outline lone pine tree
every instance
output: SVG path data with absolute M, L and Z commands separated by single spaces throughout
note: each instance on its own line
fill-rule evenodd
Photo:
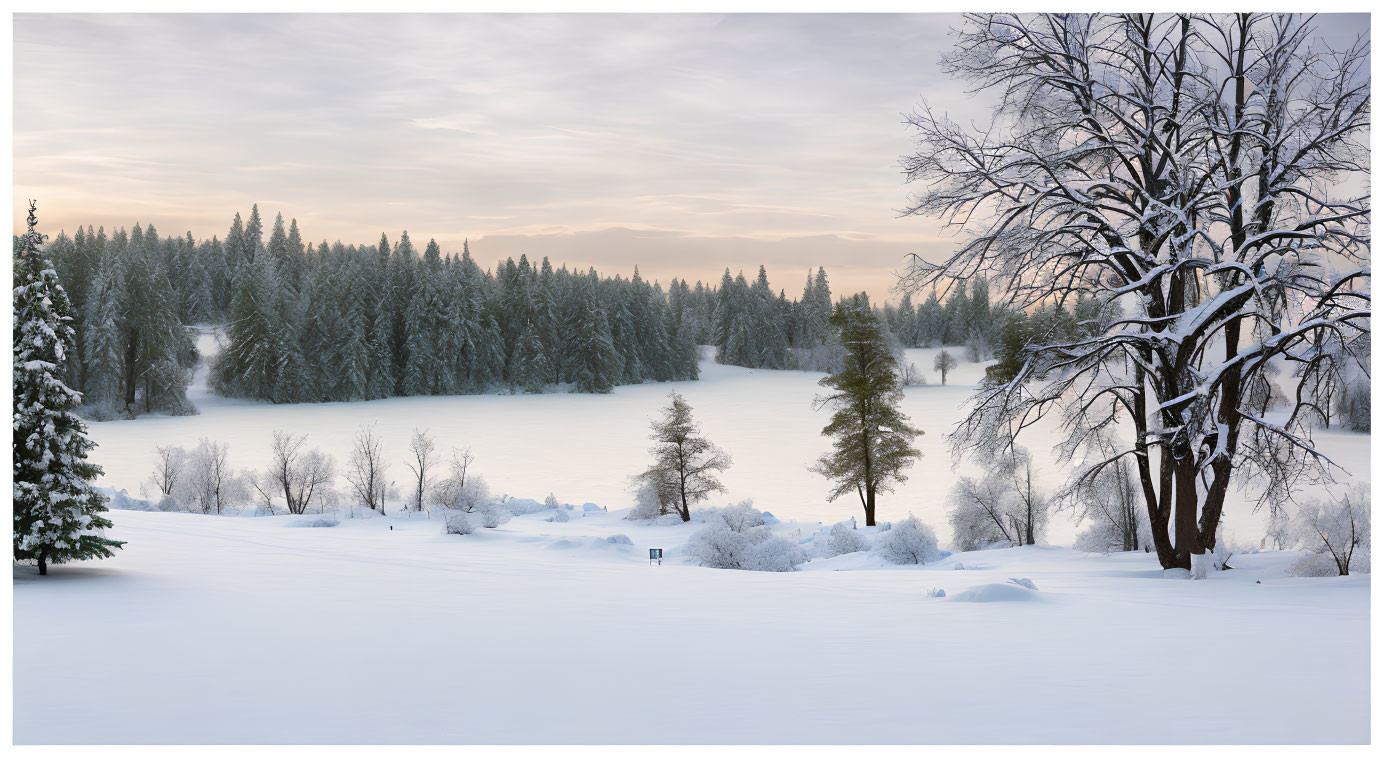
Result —
M 902 397 L 896 366 L 879 322 L 863 293 L 838 303 L 831 317 L 831 325 L 838 331 L 844 354 L 840 370 L 821 379 L 819 384 L 832 390 L 831 394 L 818 397 L 814 404 L 817 409 L 831 404 L 836 410 L 822 433 L 833 438 L 833 451 L 820 458 L 813 470 L 832 481 L 831 501 L 851 492 L 857 493 L 863 507 L 867 526 L 875 525 L 877 493 L 891 491 L 895 483 L 907 481 L 903 472 L 922 454 L 912 446 L 913 437 L 922 434 L 897 407 Z
M 49 565 L 79 560 L 110 557 L 123 543 L 106 538 L 103 531 L 113 524 L 101 515 L 106 511 L 103 498 L 90 483 L 102 470 L 87 460 L 87 454 L 95 445 L 85 437 L 85 425 L 73 411 L 82 397 L 60 379 L 74 346 L 73 308 L 40 244 L 43 238 L 36 231 L 36 206 L 31 200 L 26 234 L 16 240 L 14 267 L 13 364 L 13 400 L 14 558 L 18 561 L 36 560 L 41 575 L 46 575 Z

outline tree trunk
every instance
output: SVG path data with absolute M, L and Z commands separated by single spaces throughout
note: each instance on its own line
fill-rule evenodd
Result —
M 864 506 L 865 516 L 865 526 L 876 526 L 875 515 L 875 492 L 873 487 L 867 485 L 866 490 L 866 501 Z
M 1176 498 L 1174 520 L 1174 535 L 1175 539 L 1172 564 L 1164 568 L 1192 569 L 1192 555 L 1205 552 L 1198 541 L 1197 522 L 1198 501 L 1196 489 L 1196 474 L 1194 462 L 1189 452 L 1182 460 L 1176 461 L 1174 465 L 1175 471 Z
M 45 557 L 41 553 L 38 557 L 38 566 L 40 575 L 47 575 L 48 571 L 48 565 Z

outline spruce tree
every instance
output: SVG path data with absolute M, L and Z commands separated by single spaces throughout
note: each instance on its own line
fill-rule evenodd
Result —
M 72 306 L 41 246 L 42 239 L 36 230 L 36 205 L 30 201 L 27 233 L 17 240 L 14 265 L 13 362 L 13 468 L 14 560 L 36 560 L 40 575 L 46 575 L 50 564 L 109 557 L 124 543 L 107 538 L 104 531 L 112 526 L 105 514 L 104 498 L 90 483 L 102 470 L 86 458 L 95 445 L 85 437 L 85 425 L 74 412 L 82 397 L 59 379 L 75 343 Z
M 573 348 L 573 365 L 570 369 L 575 392 L 598 393 L 609 393 L 618 382 L 623 369 L 623 360 L 613 343 L 609 324 L 605 311 L 596 295 L 596 275 L 593 269 L 583 286 L 585 290 L 579 327 L 575 332 L 576 339 Z

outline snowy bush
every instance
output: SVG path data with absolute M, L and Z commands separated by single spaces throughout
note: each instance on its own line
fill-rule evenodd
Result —
M 1338 575 L 1345 576 L 1353 570 L 1357 573 L 1370 573 L 1370 493 L 1368 485 L 1358 484 L 1352 486 L 1334 500 L 1303 502 L 1295 522 L 1300 546 L 1330 561 L 1335 567 Z M 1305 565 L 1302 570 L 1310 569 Z
M 452 532 L 450 524 L 453 515 L 465 515 L 468 528 L 495 528 L 507 522 L 522 504 L 535 502 L 511 500 L 503 502 L 494 498 L 483 476 L 470 470 L 468 465 L 454 464 L 450 476 L 432 487 L 429 495 L 433 504 L 449 511 L 447 533 L 466 534 L 470 531 Z
M 474 533 L 477 527 L 471 514 L 463 512 L 451 512 L 446 514 L 445 519 L 445 534 L 467 535 Z
M 555 496 L 555 494 L 550 492 L 547 496 L 544 502 L 544 506 L 548 508 L 555 508 L 559 507 L 559 503 Z
M 622 534 L 616 534 L 610 535 L 606 538 L 607 542 L 612 544 L 631 545 L 633 544 L 632 540 L 626 535 Z
M 865 536 L 845 523 L 838 523 L 831 527 L 819 551 L 823 557 L 833 557 L 845 554 L 869 550 L 869 543 Z
M 876 539 L 875 551 L 888 562 L 896 564 L 921 564 L 937 560 L 944 556 L 938 547 L 937 537 L 931 528 L 911 514 L 908 518 L 892 524 L 891 528 Z
M 1330 577 L 1339 576 L 1340 572 L 1334 561 L 1329 555 L 1318 553 L 1308 552 L 1285 570 L 1290 575 L 1300 577 Z
M 705 513 L 706 525 L 689 539 L 686 548 L 687 555 L 702 566 L 714 568 L 767 571 L 792 571 L 807 559 L 804 551 L 794 542 L 786 538 L 773 535 L 760 514 L 748 500 L 719 510 Z
M 548 522 L 563 523 L 570 521 L 570 517 L 567 511 L 559 508 L 560 509 L 555 510 L 551 516 L 544 520 Z
M 489 501 L 481 506 L 475 513 L 479 514 L 481 526 L 485 528 L 497 528 L 510 520 L 511 515 L 508 509 L 502 505 L 493 501 Z
M 634 495 L 635 505 L 626 518 L 630 520 L 639 520 L 654 519 L 664 515 L 668 512 L 660 498 L 657 486 L 646 477 L 635 477 L 631 482 L 630 488 Z
M 772 535 L 760 543 L 753 545 L 745 555 L 739 568 L 746 570 L 778 572 L 786 572 L 793 571 L 807 559 L 802 547 L 784 536 Z
M 731 529 L 742 533 L 765 524 L 762 513 L 754 508 L 751 500 L 748 499 L 724 508 L 716 513 Z

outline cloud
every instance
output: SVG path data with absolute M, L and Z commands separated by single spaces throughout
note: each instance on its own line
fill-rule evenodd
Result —
M 20 14 L 15 17 L 14 224 L 23 225 L 22 198 L 39 197 L 45 225 L 155 223 L 162 230 L 224 235 L 231 216 L 258 201 L 268 216 L 296 217 L 308 238 L 372 242 L 382 230 L 515 247 L 533 243 L 556 256 L 619 269 L 643 254 L 647 267 L 718 272 L 723 265 L 752 268 L 765 256 L 785 267 L 824 264 L 846 278 L 884 277 L 904 252 L 939 245 L 935 221 L 895 218 L 907 195 L 896 160 L 911 147 L 900 117 L 926 97 L 960 120 L 983 119 L 987 108 L 939 70 L 938 58 L 958 17 L 945 15 L 327 14 Z M 675 230 L 674 242 L 616 235 L 611 230 Z M 1351 22 L 1327 16 L 1323 25 L 1341 27 Z M 584 245 L 561 256 L 560 244 Z M 808 261 L 788 251 L 811 251 Z

